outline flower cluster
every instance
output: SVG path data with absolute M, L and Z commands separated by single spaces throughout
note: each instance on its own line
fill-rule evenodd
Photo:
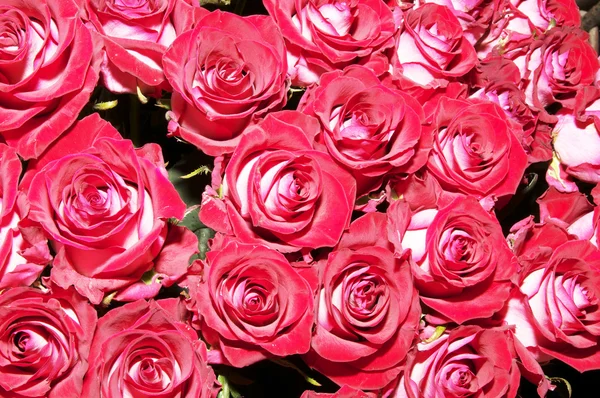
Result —
M 204 9 L 197 0 L 7 0 L 0 5 L 0 369 L 0 397 L 133 397 L 198 398 L 239 396 L 252 381 L 235 372 L 261 362 L 296 370 L 308 380 L 297 392 L 304 397 L 518 397 L 526 384 L 541 397 L 556 388 L 541 366 L 553 359 L 582 372 L 600 369 L 600 61 L 583 30 L 575 0 L 264 0 L 253 15 L 245 1 L 213 1 Z M 173 171 L 186 155 L 211 161 L 185 177 Z M 210 182 L 192 198 L 182 195 L 182 185 L 200 185 L 202 171 L 211 171 Z M 129 103 L 128 112 L 111 113 Z

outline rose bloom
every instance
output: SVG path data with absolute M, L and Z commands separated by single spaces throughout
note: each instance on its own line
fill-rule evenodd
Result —
M 500 318 L 509 325 L 514 325 L 516 329 L 515 334 L 519 341 L 533 353 L 540 362 L 555 358 L 560 360 L 581 372 L 600 368 L 600 315 L 598 301 L 600 294 L 600 251 L 588 241 L 576 240 L 563 229 L 551 223 L 534 225 L 530 222 L 522 222 L 513 227 L 513 235 L 508 237 L 514 241 L 514 249 L 523 268 L 519 275 L 519 290 L 515 291 Z
M 314 287 L 316 279 L 311 268 L 293 268 L 283 254 L 261 245 L 247 245 L 217 234 L 206 259 L 207 266 L 201 278 L 188 278 L 192 303 L 190 308 L 199 315 L 202 335 L 211 347 L 209 358 L 212 363 L 221 363 L 237 367 L 244 367 L 264 359 L 305 353 L 309 350 L 313 320 Z
M 81 4 L 82 18 L 101 44 L 102 50 L 94 55 L 101 58 L 100 70 L 104 86 L 111 92 L 136 94 L 138 87 L 144 93 L 160 97 L 161 89 L 170 91 L 170 87 L 166 81 L 162 69 L 162 58 L 166 50 L 173 42 L 177 36 L 192 28 L 195 22 L 208 11 L 199 6 L 198 2 L 190 0 L 161 0 L 157 1 L 147 0 L 132 2 L 116 0 L 79 0 Z
M 479 199 L 490 195 L 500 197 L 514 194 L 520 182 L 527 164 L 527 157 L 504 112 L 498 105 L 489 101 L 454 99 L 443 97 L 439 101 L 432 118 L 434 141 L 427 168 L 438 180 L 445 190 L 467 194 Z
M 352 0 L 348 1 L 330 0 L 265 0 L 263 4 L 281 30 L 286 41 L 288 65 L 288 72 L 295 86 L 308 86 L 318 81 L 321 74 L 353 64 L 362 64 L 372 69 L 379 75 L 388 70 L 389 59 L 383 54 L 386 49 L 393 47 L 393 36 L 397 29 L 392 12 L 382 0 Z
M 419 103 L 405 93 L 383 84 L 371 70 L 361 66 L 351 66 L 342 71 L 329 72 L 323 75 L 318 84 L 311 87 L 304 95 L 298 108 L 301 112 L 318 118 L 323 130 L 316 138 L 317 142 L 337 161 L 352 173 L 358 182 L 358 197 L 378 188 L 387 173 L 413 173 L 426 163 L 432 140 L 431 132 L 423 125 L 424 114 Z
M 501 16 L 505 2 L 504 0 L 478 0 L 467 2 L 460 0 L 415 0 L 418 6 L 429 3 L 434 3 L 448 8 L 458 20 L 464 32 L 464 35 L 474 47 L 481 39 L 487 39 L 493 23 L 499 20 Z
M 431 341 L 426 340 L 416 345 L 409 355 L 406 363 L 404 372 L 392 397 L 397 398 L 425 398 L 473 396 L 495 398 L 516 398 L 523 368 L 523 375 L 538 385 L 538 395 L 544 397 L 548 389 L 548 384 L 540 367 L 514 337 L 509 328 L 494 328 L 484 329 L 478 326 L 462 326 L 445 333 L 440 337 Z
M 18 184 L 22 169 L 21 163 L 14 149 L 0 143 L 0 289 L 19 286 L 29 286 L 39 277 L 46 265 L 50 263 L 52 259 L 46 238 L 42 230 L 36 225 L 27 219 L 29 204 L 25 195 L 18 191 Z
M 157 396 L 168 398 L 206 398 L 215 397 L 217 392 L 215 374 L 207 364 L 207 352 L 205 344 L 199 339 L 197 334 L 187 323 L 190 316 L 181 300 L 173 298 L 156 301 L 139 300 L 111 310 L 99 320 L 89 356 L 90 367 L 86 375 L 82 396 L 92 398 L 142 397 Z
M 7 398 L 38 397 L 56 398 L 81 396 L 84 375 L 88 367 L 88 355 L 97 320 L 96 310 L 73 289 L 65 290 L 53 286 L 51 291 L 44 292 L 34 288 L 15 288 L 3 291 L 0 295 L 0 340 L 2 348 L 0 352 L 0 395 Z
M 551 186 L 544 194 L 537 199 L 540 210 L 540 219 L 542 223 L 552 223 L 557 225 L 564 229 L 570 234 L 575 236 L 581 240 L 588 240 L 597 247 L 600 246 L 598 242 L 600 223 L 599 224 L 600 213 L 599 208 L 591 204 L 585 195 L 579 192 L 574 192 L 564 193 Z
M 480 88 L 469 97 L 494 102 L 501 106 L 512 125 L 513 130 L 528 156 L 528 164 L 551 160 L 552 156 L 551 136 L 549 132 L 550 124 L 554 125 L 555 119 L 537 111 L 528 104 L 525 93 L 521 88 L 521 77 L 519 69 L 514 62 L 499 55 L 494 54 L 481 61 L 473 75 L 472 85 Z
M 235 236 L 242 242 L 263 244 L 283 252 L 296 252 L 304 248 L 334 247 L 349 224 L 356 193 L 355 182 L 351 175 L 335 163 L 328 154 L 313 149 L 314 138 L 320 130 L 318 121 L 314 118 L 295 111 L 286 111 L 269 114 L 261 123 L 248 127 L 225 169 L 223 185 L 210 187 L 204 193 L 199 217 L 203 223 L 216 231 Z
M 431 208 L 411 213 L 406 202 L 400 200 L 392 204 L 388 210 L 390 240 L 394 241 L 395 235 L 400 237 L 401 250 L 397 247 L 396 252 L 411 249 L 413 275 L 422 302 L 430 308 L 450 320 L 459 324 L 478 318 L 487 318 L 502 309 L 510 294 L 513 284 L 511 280 L 518 270 L 516 259 L 505 241 L 500 224 L 493 215 L 486 212 L 476 200 L 471 197 L 457 198 L 449 205 L 439 209 Z
M 203 17 L 194 30 L 179 35 L 163 58 L 164 72 L 174 91 L 171 100 L 172 110 L 167 114 L 170 119 L 168 128 L 170 133 L 191 143 L 207 154 L 213 156 L 232 152 L 239 142 L 241 133 L 250 123 L 263 117 L 269 112 L 282 108 L 287 100 L 288 81 L 286 75 L 287 66 L 284 41 L 272 19 L 267 16 L 257 15 L 245 17 L 216 10 Z
M 596 53 L 587 40 L 589 35 L 578 28 L 570 27 L 557 27 L 552 29 L 540 38 L 532 41 L 525 52 L 517 52 L 513 55 L 508 54 L 520 68 L 521 74 L 525 81 L 525 93 L 528 104 L 538 110 L 542 110 L 546 107 L 557 102 L 571 109 L 577 105 L 578 99 L 577 94 L 594 83 L 596 74 L 600 66 Z
M 584 111 L 581 117 L 577 118 L 573 112 L 565 109 L 560 110 L 556 115 L 557 122 L 553 130 L 553 145 L 555 157 L 547 172 L 546 177 L 547 182 L 561 192 L 574 192 L 579 190 L 574 181 L 578 180 L 596 184 L 600 181 L 600 112 L 600 100 L 596 100 Z
M 10 146 L 16 148 L 19 155 L 26 159 L 36 158 L 72 124 L 89 99 L 98 79 L 98 74 L 91 62 L 94 48 L 90 34 L 78 18 L 78 8 L 72 0 L 56 1 L 43 0 L 32 2 L 21 0 L 2 1 L 0 8 L 0 102 L 0 137 Z
M 187 272 L 188 258 L 197 251 L 197 239 L 191 231 L 168 223 L 170 218 L 183 219 L 185 205 L 168 179 L 160 149 L 157 145 L 151 143 L 135 150 L 130 140 L 124 140 L 110 124 L 94 114 L 80 121 L 58 141 L 36 162 L 31 162 L 23 182 L 29 189 L 28 196 L 31 203 L 30 218 L 39 223 L 49 236 L 56 253 L 51 278 L 58 286 L 67 287 L 71 285 L 97 305 L 107 293 L 119 292 L 114 299 L 126 301 L 155 296 L 162 285 L 168 286 Z M 152 270 L 152 283 L 139 282 L 143 274 Z
M 509 10 L 518 10 L 523 18 L 519 24 L 531 24 L 542 33 L 554 26 L 570 26 L 579 28 L 581 21 L 579 10 L 575 0 L 510 0 Z M 533 30 L 530 25 L 521 29 L 524 32 Z
M 316 325 L 311 345 L 312 349 L 304 358 L 307 364 L 340 385 L 347 385 L 356 389 L 373 390 L 385 387 L 400 373 L 401 365 L 417 334 L 417 328 L 421 313 L 417 291 L 413 286 L 409 256 L 395 257 L 392 246 L 386 237 L 386 216 L 381 213 L 368 213 L 355 221 L 327 260 L 321 260 L 319 264 L 320 277 L 316 313 Z
M 408 87 L 412 85 L 425 86 L 437 86 L 447 84 L 447 81 L 466 75 L 477 63 L 477 55 L 472 45 L 463 34 L 463 30 L 458 20 L 448 7 L 431 3 L 427 3 L 420 7 L 409 10 L 406 14 L 401 32 L 398 36 L 396 47 L 395 73 L 401 81 L 402 86 Z

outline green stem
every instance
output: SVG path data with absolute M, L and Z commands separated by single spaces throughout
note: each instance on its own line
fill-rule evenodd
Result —
M 236 5 L 234 11 L 234 13 L 238 15 L 242 15 L 243 12 L 246 4 L 246 0 L 236 0 Z

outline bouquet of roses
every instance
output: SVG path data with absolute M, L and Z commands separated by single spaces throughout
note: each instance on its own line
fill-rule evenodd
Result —
M 576 383 L 600 368 L 600 61 L 574 0 L 236 0 L 2 0 L 0 10 L 0 397 L 157 397 L 166 398 L 243 397 L 393 397 L 397 398 L 567 396 L 584 390 Z

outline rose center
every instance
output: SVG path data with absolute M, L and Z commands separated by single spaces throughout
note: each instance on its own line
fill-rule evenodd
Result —
M 26 31 L 23 24 L 24 23 L 18 11 L 14 10 L 7 10 L 0 8 L 0 60 L 5 59 L 12 59 L 23 47 L 26 43 Z

